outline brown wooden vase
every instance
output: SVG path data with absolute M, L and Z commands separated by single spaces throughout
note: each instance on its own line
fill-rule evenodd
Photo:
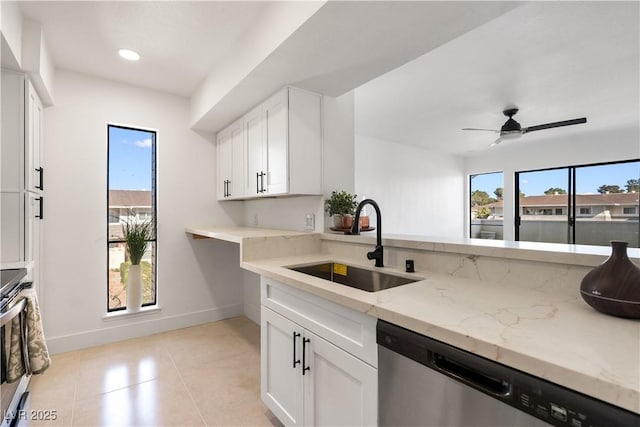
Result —
M 581 295 L 588 304 L 600 312 L 620 317 L 640 319 L 640 268 L 629 259 L 626 251 L 628 243 L 624 241 L 611 241 L 612 254 L 605 262 L 588 273 L 581 282 Z

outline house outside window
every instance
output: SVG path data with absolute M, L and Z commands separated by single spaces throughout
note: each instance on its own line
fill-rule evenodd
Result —
M 581 244 L 607 246 L 611 240 L 623 240 L 628 242 L 630 247 L 640 247 L 640 218 L 638 214 L 640 207 L 640 159 L 599 164 L 569 166 L 561 168 L 515 172 L 516 193 L 520 196 L 516 199 L 515 224 L 515 239 L 522 241 Z
M 108 261 L 107 282 L 107 310 L 111 311 L 126 310 L 126 286 L 129 268 L 131 264 L 124 240 L 124 225 L 131 222 L 157 219 L 156 200 L 156 132 L 147 130 L 114 125 L 108 125 L 108 188 L 107 195 L 108 205 L 107 254 Z M 147 249 L 140 264 L 142 272 L 143 295 L 142 302 L 143 307 L 157 304 L 156 270 L 157 252 L 157 236 L 147 242 Z
M 503 202 L 503 172 L 496 172 L 474 175 L 470 175 L 469 185 L 470 215 L 470 238 L 492 239 L 503 240 L 503 234 L 504 209 Z

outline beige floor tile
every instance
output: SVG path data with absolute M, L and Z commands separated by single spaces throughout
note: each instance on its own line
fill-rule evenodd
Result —
M 243 316 L 221 321 L 53 356 L 53 365 L 45 374 L 32 377 L 32 409 L 56 412 L 56 420 L 33 420 L 31 425 L 40 426 L 135 426 L 139 425 L 160 426 L 200 425 L 223 426 L 282 426 L 260 400 L 260 327 Z
M 178 381 L 164 379 L 160 378 L 115 391 L 82 399 L 77 400 L 73 418 L 73 426 L 200 426 L 204 424 L 197 408 L 184 386 Z
M 59 355 L 53 355 L 51 366 L 44 373 L 32 376 L 30 388 L 32 393 L 32 400 L 36 397 L 42 397 L 46 398 L 51 397 L 68 399 L 73 400 L 77 381 L 78 369 L 78 357 L 71 353 L 66 353 Z
M 242 355 L 242 356 L 226 359 L 222 361 L 214 361 L 200 369 L 188 368 L 181 370 L 181 377 L 199 408 L 210 406 L 217 411 L 223 408 L 245 404 L 259 399 L 260 385 L 259 360 L 253 355 Z

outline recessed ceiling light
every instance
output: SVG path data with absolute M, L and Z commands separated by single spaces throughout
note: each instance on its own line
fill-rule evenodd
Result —
M 118 53 L 122 58 L 132 61 L 136 61 L 140 59 L 140 55 L 136 52 L 128 49 L 120 49 L 119 48 Z

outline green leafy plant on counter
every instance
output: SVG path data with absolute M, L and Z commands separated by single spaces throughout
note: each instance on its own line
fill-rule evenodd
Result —
M 353 195 L 348 192 L 344 191 L 337 192 L 333 190 L 331 197 L 325 200 L 325 209 L 329 214 L 330 216 L 337 215 L 346 215 L 348 214 L 353 215 L 358 204 L 357 199 L 357 195 Z

